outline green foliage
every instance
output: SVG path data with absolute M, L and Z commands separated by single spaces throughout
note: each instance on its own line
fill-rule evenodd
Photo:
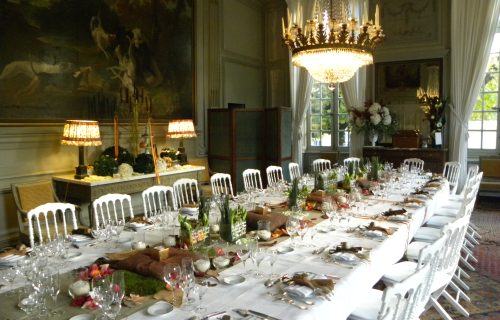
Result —
M 143 276 L 129 271 L 124 271 L 125 289 L 126 287 L 127 294 L 137 294 L 141 296 L 152 295 L 165 288 L 164 282 L 154 278 L 150 277 Z
M 190 234 L 192 230 L 192 224 L 188 221 L 187 216 L 180 214 L 178 216 L 178 220 L 180 224 L 180 228 L 181 230 L 185 230 L 188 234 Z
M 171 158 L 173 160 L 177 160 L 178 158 L 179 151 L 174 149 L 168 148 L 163 148 L 160 153 L 160 157 L 162 158 L 167 157 Z
M 371 160 L 372 165 L 370 174 L 369 176 L 371 181 L 378 181 L 379 179 L 379 175 L 380 165 L 378 157 L 372 157 L 372 162 Z
M 132 167 L 134 164 L 134 159 L 127 149 L 121 147 L 117 147 L 119 148 L 117 163 L 119 165 L 123 163 L 126 163 L 131 165 Z M 102 154 L 105 155 L 109 155 L 109 156 L 114 158 L 115 154 L 114 153 L 114 146 L 111 146 L 104 150 Z
M 298 202 L 297 201 L 299 193 L 299 185 L 298 187 L 299 182 L 298 178 L 294 178 L 292 182 L 292 185 L 288 195 L 288 203 L 290 208 L 298 206 Z
M 117 172 L 118 168 L 118 167 L 117 163 L 113 157 L 105 154 L 102 154 L 94 163 L 94 173 L 99 176 L 113 176 L 113 174 Z
M 143 153 L 138 155 L 135 161 L 134 170 L 135 172 L 142 173 L 150 173 L 154 172 L 154 165 L 153 158 L 151 154 L 147 154 Z
M 237 208 L 230 208 L 229 201 L 229 196 L 224 194 L 223 199 L 219 205 L 219 209 L 221 213 L 221 223 L 227 225 L 231 224 L 233 225 L 242 222 L 246 222 L 247 212 L 243 207 L 239 206 L 239 204 Z
M 201 197 L 200 199 L 199 212 L 198 216 L 198 220 L 201 225 L 206 226 L 208 225 L 208 220 L 210 207 L 210 203 L 209 199 L 205 197 Z
M 354 173 L 354 164 L 353 162 L 349 162 L 348 165 L 348 172 L 350 176 L 351 174 L 351 177 Z
M 322 173 L 318 172 L 315 175 L 315 182 L 314 191 L 323 190 L 325 190 L 325 183 L 324 178 Z
M 347 191 L 350 191 L 351 187 L 352 176 L 351 175 L 347 173 L 348 174 L 345 174 L 342 186 L 343 189 Z

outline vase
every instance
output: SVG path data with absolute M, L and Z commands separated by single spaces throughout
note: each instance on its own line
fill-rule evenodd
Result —
M 369 134 L 369 139 L 371 143 L 371 146 L 376 146 L 376 142 L 378 141 L 378 133 L 375 131 L 370 131 Z

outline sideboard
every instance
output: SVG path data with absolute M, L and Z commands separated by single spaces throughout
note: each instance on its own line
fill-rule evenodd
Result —
M 116 193 L 129 194 L 136 197 L 132 199 L 134 209 L 134 213 L 142 213 L 142 200 L 138 195 L 144 190 L 152 186 L 157 185 L 156 176 L 153 172 L 153 174 L 140 174 L 125 178 L 116 178 L 99 181 L 91 181 L 75 179 L 72 174 L 55 176 L 53 178 L 53 183 L 57 196 L 61 201 L 75 204 L 81 206 L 80 221 L 85 224 L 92 225 L 92 214 L 91 202 L 101 196 L 110 193 Z M 177 179 L 184 178 L 198 179 L 198 177 L 205 168 L 202 166 L 186 165 L 178 168 L 173 168 L 159 174 L 161 185 L 172 185 Z
M 418 158 L 425 161 L 424 169 L 430 171 L 437 173 L 442 173 L 444 165 L 448 158 L 448 149 L 419 148 L 397 148 L 375 147 L 363 147 L 363 157 L 366 158 L 366 157 L 370 158 L 375 156 L 379 157 L 380 161 L 392 162 L 396 168 L 407 158 Z

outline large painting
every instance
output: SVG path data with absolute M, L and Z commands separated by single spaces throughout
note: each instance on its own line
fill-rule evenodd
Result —
M 63 121 L 70 118 L 104 120 L 112 119 L 116 111 L 121 118 L 130 117 L 134 108 L 144 120 L 148 115 L 158 121 L 174 118 L 192 118 L 194 114 L 193 61 L 193 0 L 49 0 L 15 1 L 0 1 L 0 120 L 5 121 Z M 138 99 L 129 99 L 135 92 Z

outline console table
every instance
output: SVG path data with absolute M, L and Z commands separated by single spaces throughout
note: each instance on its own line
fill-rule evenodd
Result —
M 94 200 L 103 195 L 110 193 L 118 193 L 134 195 L 140 193 L 149 187 L 156 185 L 156 175 L 154 174 L 140 174 L 125 178 L 115 178 L 107 180 L 97 181 L 90 181 L 74 179 L 73 174 L 69 175 L 53 176 L 53 182 L 56 193 L 58 197 L 61 201 L 75 204 L 80 206 L 82 210 L 80 214 L 81 219 L 87 215 L 83 214 L 88 210 L 88 224 L 91 225 L 93 221 L 91 204 Z M 198 177 L 205 168 L 201 166 L 186 165 L 179 168 L 169 169 L 165 172 L 160 173 L 160 180 L 162 185 L 172 185 L 177 179 L 184 178 L 198 179 Z M 133 202 L 134 212 L 138 213 L 142 212 L 142 201 L 140 198 Z
M 418 158 L 425 161 L 424 168 L 425 170 L 429 170 L 436 173 L 441 173 L 443 170 L 444 164 L 447 160 L 448 149 L 416 148 L 397 148 L 375 147 L 363 147 L 363 158 L 377 156 L 382 161 L 392 162 L 396 168 L 407 158 Z

